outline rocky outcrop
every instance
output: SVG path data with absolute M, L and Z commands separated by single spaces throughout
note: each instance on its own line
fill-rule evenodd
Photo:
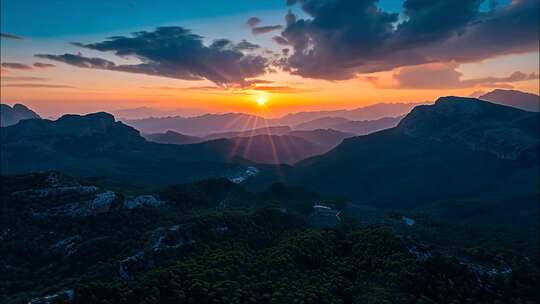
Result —
M 238 184 L 242 183 L 248 179 L 255 176 L 259 175 L 259 171 L 256 167 L 250 166 L 243 171 L 236 175 L 231 176 L 230 175 L 229 180 L 236 184 Z
M 111 190 L 96 194 L 91 200 L 85 201 L 68 203 L 55 207 L 40 211 L 34 211 L 32 216 L 39 217 L 81 217 L 94 215 L 108 212 L 110 209 L 113 203 L 117 198 L 117 194 Z
M 126 199 L 123 204 L 124 209 L 132 209 L 145 206 L 146 207 L 156 207 L 164 204 L 166 203 L 153 195 L 142 195 L 138 196 L 132 197 Z
M 65 290 L 55 294 L 37 298 L 32 299 L 27 303 L 30 304 L 44 304 L 65 303 L 73 303 L 74 299 L 74 290 Z

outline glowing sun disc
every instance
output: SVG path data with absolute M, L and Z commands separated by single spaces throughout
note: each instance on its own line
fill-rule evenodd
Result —
M 259 96 L 258 98 L 257 96 L 256 102 L 258 106 L 262 106 L 266 105 L 267 101 L 267 100 L 266 96 Z

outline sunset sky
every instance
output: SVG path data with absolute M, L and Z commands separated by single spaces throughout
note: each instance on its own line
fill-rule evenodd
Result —
M 45 116 L 57 116 L 63 113 L 82 113 L 144 107 L 165 109 L 196 109 L 202 112 L 247 112 L 273 117 L 291 112 L 343 108 L 353 108 L 380 102 L 422 102 L 448 95 L 472 96 L 498 88 L 513 89 L 539 94 L 539 0 L 494 1 L 490 0 L 380 0 L 229 0 L 207 1 L 167 0 L 67 1 L 1 0 L 1 101 L 8 104 L 23 103 Z

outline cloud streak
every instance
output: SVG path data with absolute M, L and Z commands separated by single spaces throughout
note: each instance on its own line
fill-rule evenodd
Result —
M 259 23 L 260 25 L 261 19 L 257 17 L 252 17 L 248 19 L 246 23 L 248 27 L 252 28 L 258 25 Z
M 283 29 L 283 26 L 279 25 L 272 25 L 274 26 L 269 26 L 253 27 L 251 30 L 254 35 L 264 34 Z
M 32 83 L 23 83 L 19 84 L 4 84 L 0 85 L 3 87 L 20 88 L 27 88 L 31 89 L 33 88 L 58 89 L 65 88 L 70 89 L 74 89 L 75 87 L 67 85 L 53 84 Z
M 2 76 L 0 80 L 12 82 L 27 81 L 31 81 L 44 82 L 49 81 L 49 79 L 41 77 L 20 76 L 19 76 Z
M 51 68 L 56 67 L 56 65 L 47 63 L 45 63 L 37 62 L 33 64 L 34 67 L 39 68 Z
M 528 74 L 518 71 L 503 77 L 486 77 L 467 79 L 462 78 L 463 74 L 455 69 L 459 66 L 455 64 L 445 64 L 434 63 L 401 68 L 394 72 L 392 76 L 394 83 L 390 85 L 384 85 L 378 77 L 363 77 L 362 79 L 375 85 L 376 87 L 384 89 L 415 89 L 430 90 L 453 89 L 476 88 L 513 88 L 512 83 L 531 80 L 539 80 L 539 73 L 533 73 Z
M 1 66 L 8 69 L 27 70 L 31 70 L 33 69 L 32 66 L 25 64 L 21 63 L 9 62 L 5 62 L 1 64 Z
M 24 38 L 16 35 L 5 33 L 0 33 L 0 38 L 15 40 L 24 40 Z

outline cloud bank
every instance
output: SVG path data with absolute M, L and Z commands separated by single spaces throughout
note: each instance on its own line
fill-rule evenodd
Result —
M 491 5 L 490 11 L 481 11 L 480 6 L 484 0 L 404 0 L 402 15 L 386 12 L 379 8 L 377 0 L 288 0 L 288 5 L 300 5 L 302 10 L 310 17 L 300 18 L 290 12 L 285 16 L 286 26 L 280 36 L 273 38 L 278 44 L 291 47 L 292 53 L 278 63 L 283 69 L 304 77 L 333 80 L 350 79 L 359 74 L 392 70 L 396 68 L 429 63 L 446 62 L 468 63 L 502 55 L 538 51 L 539 19 L 539 0 L 514 0 L 511 4 L 504 6 Z
M 84 68 L 111 70 L 189 80 L 196 80 L 207 79 L 221 86 L 241 86 L 245 84 L 246 79 L 260 76 L 266 73 L 269 62 L 264 56 L 243 53 L 246 51 L 258 48 L 258 46 L 245 41 L 236 44 L 226 39 L 219 39 L 207 46 L 203 42 L 203 38 L 182 27 L 172 26 L 170 27 L 160 27 L 153 31 L 144 31 L 136 32 L 129 36 L 114 36 L 104 41 L 90 44 L 74 43 L 76 45 L 83 48 L 105 52 L 111 52 L 116 55 L 125 58 L 136 58 L 141 63 L 131 64 L 117 64 L 109 60 L 97 57 L 86 57 L 80 54 L 65 54 L 61 55 L 45 54 L 36 54 L 38 58 L 53 60 Z
M 393 88 L 408 89 L 449 89 L 472 88 L 476 87 L 485 88 L 513 88 L 510 83 L 529 80 L 535 80 L 539 79 L 539 75 L 535 73 L 528 74 L 517 71 L 506 77 L 488 77 L 468 79 L 462 79 L 462 73 L 456 70 L 456 66 L 441 64 L 427 64 L 413 67 L 405 67 L 400 69 L 392 76 L 397 83 Z
M 1 66 L 8 69 L 25 70 L 31 70 L 32 68 L 32 66 L 27 65 L 27 64 L 11 62 L 5 62 L 1 64 Z
M 10 39 L 15 40 L 24 40 L 24 38 L 16 35 L 5 33 L 1 33 L 0 31 L 0 38 Z

